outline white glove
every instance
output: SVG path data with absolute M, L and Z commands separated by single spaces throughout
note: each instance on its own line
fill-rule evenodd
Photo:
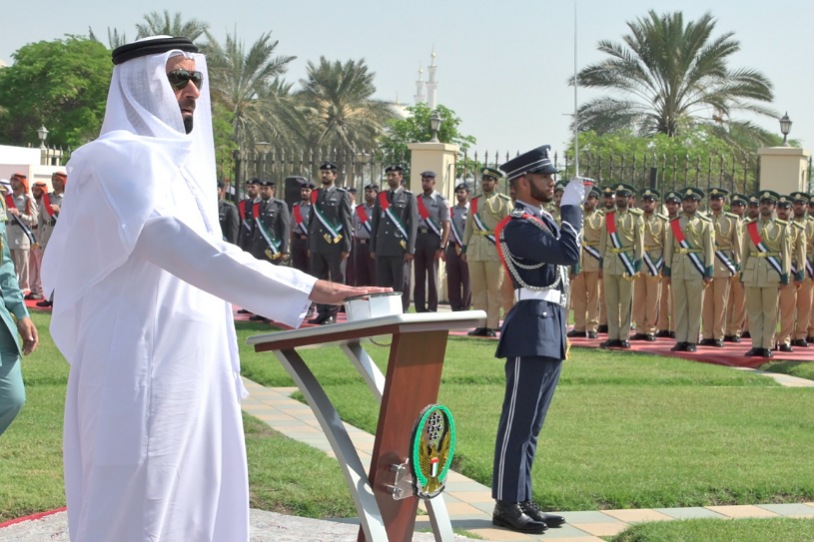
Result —
M 563 206 L 572 205 L 581 206 L 585 198 L 586 194 L 589 190 L 594 181 L 591 179 L 583 177 L 575 177 L 567 184 L 564 190 L 560 205 Z

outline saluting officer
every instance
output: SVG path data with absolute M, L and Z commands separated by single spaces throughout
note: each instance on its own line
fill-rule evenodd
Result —
M 798 289 L 802 286 L 805 276 L 806 247 L 807 243 L 805 225 L 792 220 L 791 206 L 793 199 L 789 196 L 781 195 L 778 200 L 776 208 L 778 221 L 786 221 L 791 252 L 790 277 L 794 282 L 787 287 L 780 290 L 778 305 L 780 322 L 780 332 L 776 342 L 780 351 L 787 352 L 793 352 L 792 342 L 795 326 L 795 317 Z
M 269 261 L 275 264 L 279 264 L 289 259 L 290 221 L 288 207 L 285 202 L 274 197 L 275 182 L 271 180 L 262 180 L 260 184 L 260 201 L 254 203 L 252 215 L 255 217 L 254 234 L 251 253 L 257 258 Z
M 352 215 L 350 197 L 345 189 L 335 185 L 338 169 L 335 163 L 325 162 L 320 166 L 321 188 L 311 192 L 312 210 L 308 228 L 308 239 L 311 262 L 311 274 L 317 278 L 339 283 L 343 283 L 342 262 L 349 256 L 351 248 Z M 335 322 L 335 316 L 339 309 L 338 305 L 317 304 L 317 317 L 308 322 L 314 324 L 323 325 Z
M 599 346 L 610 347 L 629 348 L 633 291 L 632 284 L 641 267 L 644 247 L 644 226 L 640 211 L 635 212 L 628 208 L 628 203 L 636 188 L 624 183 L 615 186 L 615 210 L 606 212 L 602 227 L 600 240 L 601 268 L 601 277 L 604 283 L 608 323 L 608 339 Z
M 316 186 L 303 177 L 295 177 L 299 185 L 300 191 L 300 200 L 292 206 L 291 213 L 291 243 L 292 267 L 306 273 L 311 273 L 309 253 L 308 232 L 312 207 L 311 200 L 311 193 Z
M 605 298 L 605 290 L 603 281 L 600 277 L 599 284 L 599 320 L 598 333 L 608 333 L 607 306 Z M 616 208 L 615 199 L 615 186 L 608 185 L 601 188 L 602 202 L 601 210 L 603 217 L 603 224 L 605 219 L 605 215 L 609 212 L 613 212 Z
M 245 251 L 251 252 L 254 238 L 255 222 L 256 217 L 253 213 L 259 209 L 259 205 L 260 199 L 260 189 L 262 181 L 256 177 L 249 180 L 246 185 L 246 196 L 238 205 L 238 210 L 241 223 L 238 236 L 238 246 Z
M 494 229 L 500 221 L 508 215 L 511 209 L 510 197 L 497 193 L 496 189 L 499 179 L 503 177 L 502 173 L 496 169 L 486 167 L 481 169 L 481 180 L 482 194 L 472 199 L 470 203 L 470 210 L 466 223 L 463 242 L 463 257 L 469 268 L 473 307 L 478 310 L 484 310 L 487 314 L 486 327 L 470 331 L 467 335 L 495 337 L 500 321 L 501 297 L 501 289 L 504 276 L 495 244 Z
M 724 341 L 727 342 L 739 343 L 741 340 L 740 335 L 743 330 L 744 322 L 746 318 L 745 297 L 744 287 L 740 279 L 740 272 L 730 278 L 730 290 L 729 301 L 726 313 L 726 327 Z M 745 195 L 736 193 L 731 195 L 730 202 L 730 207 L 731 211 L 737 218 L 737 225 L 739 232 L 739 238 L 742 240 L 744 234 L 745 214 L 746 209 L 749 198 Z M 736 251 L 740 259 L 740 242 L 736 247 Z
M 355 207 L 353 217 L 354 244 L 351 256 L 354 260 L 356 285 L 371 285 L 376 284 L 375 261 L 371 258 L 370 251 L 372 220 L 376 196 L 380 187 L 374 183 L 364 186 L 363 201 Z
M 578 265 L 573 268 L 574 274 L 570 291 L 570 299 L 574 314 L 574 329 L 566 335 L 569 337 L 581 337 L 598 338 L 597 330 L 599 323 L 599 269 L 601 256 L 599 251 L 604 214 L 597 208 L 600 192 L 598 188 L 594 186 L 590 190 L 583 204 L 583 225 L 582 248 Z
M 497 501 L 493 514 L 493 524 L 520 532 L 539 533 L 566 522 L 562 516 L 543 513 L 532 501 L 532 470 L 539 433 L 543 426 L 559 377 L 566 350 L 565 328 L 567 319 L 568 266 L 576 264 L 580 254 L 579 236 L 581 216 L 580 206 L 585 188 L 580 180 L 571 181 L 564 191 L 561 208 L 563 221 L 561 228 L 542 207 L 553 197 L 555 169 L 549 157 L 550 147 L 546 145 L 524 154 L 502 165 L 509 181 L 515 188 L 517 201 L 511 216 L 500 223 L 497 232 L 504 261 L 514 286 L 517 301 L 505 319 L 496 356 L 505 359 L 506 390 L 496 440 L 492 487 L 492 496 Z
M 713 279 L 705 290 L 702 320 L 703 326 L 701 345 L 720 347 L 724 345 L 726 314 L 729 307 L 730 286 L 732 277 L 737 276 L 740 268 L 740 257 L 741 231 L 738 216 L 723 209 L 729 192 L 717 186 L 709 191 L 708 198 L 710 212 L 707 216 L 712 221 L 715 253 L 713 268 Z
M 424 171 L 421 175 L 422 193 L 417 198 L 417 205 L 419 216 L 419 222 L 416 243 L 416 252 L 414 262 L 415 283 L 414 288 L 414 303 L 416 312 L 437 312 L 438 299 L 437 288 L 438 262 L 443 256 L 448 243 L 450 226 L 449 205 L 448 200 L 435 190 L 436 174 L 432 171 Z
M 793 346 L 808 347 L 808 326 L 811 319 L 812 306 L 814 293 L 814 217 L 808 216 L 806 210 L 810 199 L 809 195 L 803 192 L 794 192 L 790 195 L 793 199 L 794 222 L 802 227 L 805 234 L 806 242 L 804 263 L 801 264 L 804 279 L 797 292 L 797 301 L 796 308 L 797 322 L 794 337 Z
M 641 201 L 642 218 L 644 225 L 644 246 L 642 271 L 634 281 L 634 293 L 633 320 L 636 324 L 637 333 L 633 336 L 634 340 L 656 341 L 656 335 L 662 289 L 663 254 L 667 224 L 667 217 L 656 212 L 661 194 L 653 189 L 648 188 L 640 191 Z
M 376 277 L 378 286 L 392 287 L 394 291 L 402 291 L 402 303 L 404 312 L 408 310 L 410 297 L 410 264 L 414 258 L 418 224 L 419 220 L 416 195 L 402 186 L 403 174 L 403 167 L 397 164 L 387 167 L 385 171 L 389 189 L 378 193 L 375 203 L 372 221 L 371 248 L 371 255 L 376 261 Z
M 777 324 L 778 289 L 788 287 L 789 283 L 791 256 L 791 246 L 786 223 L 773 217 L 779 195 L 775 192 L 767 190 L 758 193 L 760 218 L 748 221 L 742 243 L 741 259 L 744 263 L 742 270 L 742 280 L 745 287 L 747 308 L 752 347 L 745 355 L 771 358 Z
M 688 188 L 681 191 L 682 197 L 682 215 L 669 222 L 670 232 L 666 235 L 664 275 L 669 278 L 672 287 L 675 312 L 676 345 L 671 349 L 675 351 L 696 352 L 701 326 L 701 312 L 703 305 L 704 288 L 712 281 L 714 250 L 712 225 L 709 219 L 698 214 L 697 209 L 705 193 L 698 188 Z
M 471 305 L 471 293 L 468 263 L 462 258 L 462 252 L 464 233 L 470 206 L 469 201 L 469 188 L 466 183 L 461 183 L 456 186 L 455 191 L 456 204 L 450 208 L 450 235 L 445 257 L 446 258 L 447 290 L 452 311 L 468 310 Z
M 672 289 L 669 278 L 664 275 L 663 266 L 662 267 L 662 277 L 661 284 L 662 288 L 658 321 L 659 330 L 656 334 L 656 337 L 669 338 L 675 338 L 675 305 L 673 297 Z M 670 222 L 678 216 L 682 201 L 682 197 L 676 191 L 671 191 L 664 195 L 664 205 L 667 212 L 667 228 L 669 229 Z M 672 235 L 670 231 L 665 231 L 665 246 L 667 236 Z

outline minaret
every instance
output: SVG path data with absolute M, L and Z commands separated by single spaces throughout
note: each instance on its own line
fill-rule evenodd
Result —
M 437 89 L 438 83 L 436 80 L 436 75 L 437 67 L 435 63 L 436 54 L 433 47 L 431 55 L 431 63 L 429 67 L 429 78 L 426 83 L 427 93 L 427 103 L 431 111 L 434 110 L 437 104 Z
M 416 82 L 416 93 L 414 97 L 415 104 L 425 103 L 426 97 L 424 94 L 424 86 L 425 84 L 423 80 L 423 70 L 419 64 L 418 76 L 418 80 Z

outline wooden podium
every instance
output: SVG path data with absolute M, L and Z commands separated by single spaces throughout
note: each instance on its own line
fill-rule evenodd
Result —
M 359 540 L 374 542 L 409 542 L 412 538 L 419 499 L 413 495 L 398 499 L 394 497 L 397 466 L 407 463 L 410 452 L 413 428 L 423 409 L 437 400 L 449 330 L 482 327 L 486 315 L 484 311 L 464 311 L 445 313 L 400 314 L 360 321 L 272 333 L 250 337 L 247 342 L 258 352 L 273 351 L 306 398 L 330 443 L 345 477 L 361 522 Z M 366 471 L 338 414 L 318 381 L 296 350 L 300 348 L 340 346 L 381 404 L 370 469 Z M 426 502 L 436 541 L 451 541 L 454 536 L 442 493 Z M 392 335 L 386 377 L 382 373 L 362 347 L 370 337 Z

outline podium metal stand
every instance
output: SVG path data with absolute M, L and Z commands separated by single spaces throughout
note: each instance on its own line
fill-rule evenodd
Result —
M 414 530 L 418 498 L 412 495 L 398 500 L 394 498 L 396 467 L 407 462 L 410 451 L 412 430 L 423 408 L 436 402 L 449 330 L 482 327 L 486 317 L 485 311 L 463 311 L 446 313 L 401 314 L 360 321 L 272 333 L 250 337 L 247 342 L 260 352 L 272 350 L 306 398 L 330 443 L 345 477 L 361 522 L 359 540 L 374 542 L 410 542 Z M 336 410 L 312 372 L 296 350 L 302 348 L 339 346 L 360 374 L 380 404 L 379 416 L 370 469 L 366 471 Z M 454 536 L 442 493 L 426 502 L 436 541 L 451 541 Z M 370 337 L 392 335 L 386 376 L 382 374 L 362 346 Z

